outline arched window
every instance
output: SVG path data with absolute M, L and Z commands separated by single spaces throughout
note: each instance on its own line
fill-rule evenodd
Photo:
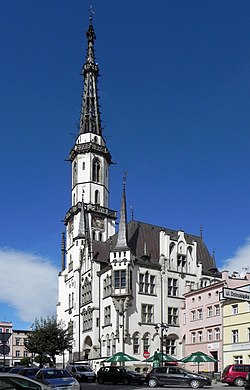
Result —
M 147 332 L 143 337 L 143 351 L 149 351 L 150 344 L 149 339 L 150 341 L 149 335 Z
M 76 195 L 74 193 L 73 198 L 73 205 L 75 205 L 76 201 Z
M 133 337 L 133 353 L 135 354 L 139 354 L 140 345 L 140 341 L 139 334 L 138 332 L 134 334 Z
M 100 173 L 101 167 L 100 160 L 96 158 L 93 160 L 92 169 L 92 177 L 93 181 L 98 182 L 100 182 Z
M 102 233 L 100 231 L 99 236 L 99 241 L 102 241 Z
M 98 190 L 96 190 L 95 193 L 95 204 L 100 204 L 100 194 Z

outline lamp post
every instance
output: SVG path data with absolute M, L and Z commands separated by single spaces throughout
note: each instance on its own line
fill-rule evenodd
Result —
M 161 359 L 161 364 L 163 367 L 163 360 L 164 362 L 163 355 L 163 349 L 164 341 L 163 343 L 164 337 L 164 332 L 168 333 L 167 332 L 169 328 L 169 326 L 165 323 L 161 322 L 163 323 L 160 323 L 156 324 L 155 329 L 157 333 L 158 333 L 160 329 L 160 343 Z

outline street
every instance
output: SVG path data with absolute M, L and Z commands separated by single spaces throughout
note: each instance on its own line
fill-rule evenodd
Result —
M 107 384 L 89 383 L 83 382 L 85 383 L 81 383 L 81 390 L 121 390 L 119 389 L 126 390 L 133 390 L 137 389 L 144 390 L 148 390 L 150 389 L 148 385 L 126 385 L 118 384 L 120 385 Z M 223 384 L 220 382 L 213 382 L 211 386 L 204 387 L 204 390 L 225 390 L 229 389 L 227 384 Z M 190 389 L 192 388 L 186 387 L 181 387 L 177 386 L 173 387 L 167 386 L 162 386 L 161 389 L 165 388 L 166 390 L 170 390 L 174 389 L 175 390 Z M 161 387 L 156 387 L 157 390 Z M 243 386 L 241 389 L 244 390 Z

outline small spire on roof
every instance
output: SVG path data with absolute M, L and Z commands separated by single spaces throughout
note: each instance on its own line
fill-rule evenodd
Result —
M 204 226 L 200 225 L 200 238 L 203 238 L 203 227 Z
M 133 222 L 134 218 L 134 210 L 133 206 L 130 206 L 131 212 L 131 219 Z

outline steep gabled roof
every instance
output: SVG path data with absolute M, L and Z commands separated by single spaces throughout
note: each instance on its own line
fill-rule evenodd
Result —
M 159 235 L 160 231 L 166 232 L 172 240 L 176 240 L 178 235 L 178 231 L 169 229 L 162 227 L 137 221 L 130 221 L 127 226 L 128 240 L 128 246 L 136 258 L 139 259 L 145 254 L 145 244 L 146 242 L 147 252 L 151 263 L 159 263 L 160 254 L 159 245 Z M 186 241 L 191 244 L 195 241 L 197 242 L 197 261 L 202 263 L 202 272 L 206 274 L 210 274 L 210 269 L 214 268 L 214 259 L 210 254 L 202 238 L 191 234 L 184 233 Z M 94 260 L 107 263 L 109 262 L 109 250 L 115 247 L 117 240 L 117 233 L 105 242 L 100 242 L 94 241 L 93 245 L 94 255 Z

